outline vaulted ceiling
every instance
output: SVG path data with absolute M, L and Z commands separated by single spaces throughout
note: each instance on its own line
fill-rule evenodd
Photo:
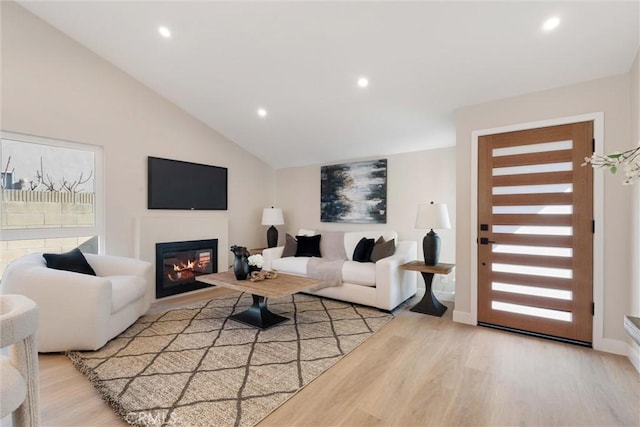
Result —
M 21 1 L 20 4 L 197 118 L 277 168 L 321 163 L 455 145 L 453 113 L 456 108 L 627 72 L 639 46 L 639 1 L 566 2 L 544 1 L 466 1 L 289 2 L 147 1 L 47 1 L 35 2 Z M 554 15 L 561 21 L 555 30 L 543 31 L 543 22 Z M 164 25 L 171 33 L 169 39 L 159 35 L 158 28 Z M 366 76 L 369 86 L 360 88 L 357 80 Z M 267 113 L 263 118 L 256 113 L 261 107 Z

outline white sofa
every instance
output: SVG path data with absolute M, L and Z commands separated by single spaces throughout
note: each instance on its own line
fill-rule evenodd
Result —
M 416 293 L 416 278 L 414 273 L 397 268 L 402 264 L 415 260 L 417 256 L 417 243 L 413 241 L 398 241 L 397 233 L 393 231 L 359 231 L 344 233 L 344 247 L 346 255 L 346 259 L 342 267 L 342 284 L 307 292 L 316 295 L 374 307 L 385 310 L 392 310 Z M 263 269 L 276 271 L 294 275 L 307 276 L 307 265 L 310 257 L 282 257 L 284 246 L 263 250 Z M 381 236 L 386 240 L 395 239 L 396 245 L 395 253 L 391 256 L 381 259 L 376 262 L 361 262 L 353 261 L 353 253 L 356 246 L 363 237 L 377 239 Z M 323 231 L 316 232 L 322 235 Z
M 150 308 L 152 295 L 145 277 L 151 267 L 150 263 L 136 259 L 113 256 L 83 254 L 95 272 L 96 276 L 48 268 L 41 253 L 33 253 L 20 258 L 11 263 L 4 272 L 0 286 L 0 294 L 21 294 L 35 301 L 40 310 L 40 324 L 37 335 L 38 352 L 54 352 L 72 350 L 96 350 L 102 347 L 105 343 L 125 330 Z

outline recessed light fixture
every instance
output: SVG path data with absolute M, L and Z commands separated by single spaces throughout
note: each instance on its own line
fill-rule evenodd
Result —
M 261 117 L 266 117 L 267 113 L 267 112 L 264 108 L 260 108 L 257 110 L 257 114 Z
M 558 26 L 560 22 L 560 18 L 556 16 L 547 19 L 543 24 L 542 29 L 545 31 L 551 31 L 558 27 Z
M 360 77 L 357 82 L 358 86 L 362 88 L 364 88 L 368 86 L 369 84 L 369 82 L 367 78 L 365 77 Z
M 166 38 L 170 38 L 171 36 L 171 31 L 165 26 L 159 26 L 158 29 L 159 34 L 163 37 Z

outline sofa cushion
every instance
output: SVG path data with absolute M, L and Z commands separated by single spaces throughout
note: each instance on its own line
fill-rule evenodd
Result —
M 142 297 L 145 293 L 146 283 L 144 279 L 138 276 L 122 275 L 117 276 L 105 276 L 106 279 L 110 280 L 112 287 L 112 291 L 111 314 L 116 313 L 132 302 Z
M 344 262 L 342 270 L 342 278 L 343 282 L 366 286 L 375 287 L 375 264 L 368 262 L 346 261 Z
M 282 254 L 282 258 L 286 257 L 295 256 L 297 248 L 297 240 L 291 235 L 287 233 L 286 236 L 285 241 L 285 245 Z
M 381 259 L 391 256 L 395 253 L 395 239 L 392 239 L 386 242 L 378 243 L 377 242 L 372 251 L 370 259 L 374 263 Z
M 363 237 L 358 243 L 355 248 L 352 256 L 352 260 L 359 262 L 370 262 L 371 253 L 374 247 L 375 243 L 374 239 L 370 239 Z
M 76 248 L 68 252 L 60 254 L 53 254 L 47 253 L 43 254 L 47 267 L 49 268 L 96 276 L 95 272 L 79 249 Z
M 297 243 L 297 247 L 295 257 L 321 257 L 320 249 L 320 245 L 321 235 L 305 236 L 300 235 L 296 237 Z
M 344 244 L 345 246 L 345 252 L 349 260 L 352 260 L 353 253 L 356 245 L 363 237 L 370 238 L 377 240 L 381 235 L 386 241 L 394 239 L 398 241 L 397 237 L 397 233 L 393 231 L 356 231 L 354 232 L 345 232 Z
M 320 245 L 320 252 L 323 258 L 330 260 L 346 260 L 347 258 L 344 247 L 344 231 L 330 231 L 324 230 L 320 232 L 321 236 Z
M 307 274 L 307 264 L 310 258 L 308 257 L 287 257 L 285 258 L 277 258 L 272 261 L 271 268 L 276 271 L 284 273 L 303 276 Z

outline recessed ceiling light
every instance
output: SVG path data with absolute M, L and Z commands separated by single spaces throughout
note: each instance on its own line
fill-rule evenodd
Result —
M 544 31 L 550 31 L 558 27 L 558 26 L 560 22 L 560 18 L 556 16 L 549 18 L 544 22 L 542 27 Z
M 357 83 L 359 87 L 364 88 L 368 86 L 369 82 L 367 78 L 366 77 L 362 77 L 358 79 Z
M 171 31 L 165 26 L 160 26 L 159 28 L 158 26 L 158 31 L 162 37 L 163 36 L 165 38 L 170 38 L 171 36 Z
M 260 108 L 257 110 L 257 114 L 261 117 L 266 117 L 267 113 L 267 112 L 264 108 Z

